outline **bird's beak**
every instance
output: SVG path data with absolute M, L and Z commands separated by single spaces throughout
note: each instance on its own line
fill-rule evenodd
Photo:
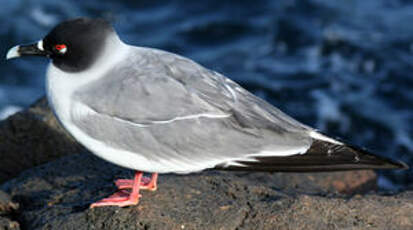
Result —
M 44 51 L 42 43 L 44 42 L 40 41 L 38 43 L 27 45 L 20 45 L 12 47 L 7 53 L 6 58 L 6 59 L 10 59 L 19 57 L 24 56 L 48 56 L 48 53 Z

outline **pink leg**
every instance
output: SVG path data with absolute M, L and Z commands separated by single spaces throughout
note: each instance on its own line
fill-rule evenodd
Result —
M 130 192 L 122 190 L 117 192 L 109 197 L 101 200 L 95 203 L 91 204 L 90 208 L 92 208 L 102 206 L 117 206 L 122 207 L 127 206 L 134 205 L 138 204 L 140 195 L 139 192 L 142 177 L 143 173 L 141 172 L 136 172 L 134 178 L 132 187 L 132 191 Z
M 140 189 L 145 190 L 155 191 L 157 188 L 157 183 L 158 173 L 153 173 L 151 177 L 151 178 L 146 177 L 142 177 L 140 187 Z M 122 190 L 123 189 L 131 189 L 133 186 L 133 180 L 127 179 L 119 179 L 115 181 L 115 185 L 116 185 L 118 189 Z

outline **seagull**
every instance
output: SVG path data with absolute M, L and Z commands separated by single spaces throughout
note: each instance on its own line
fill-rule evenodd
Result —
M 295 120 L 267 102 L 251 93 L 230 79 L 185 57 L 158 49 L 133 46 L 122 42 L 110 23 L 103 19 L 95 18 L 77 18 L 59 23 L 41 40 L 33 44 L 16 46 L 7 51 L 7 59 L 30 55 L 47 57 L 51 60 L 46 75 L 46 90 L 49 103 L 59 122 L 76 140 L 97 156 L 115 164 L 136 171 L 133 179 L 120 179 L 115 181 L 118 191 L 109 197 L 91 204 L 91 208 L 102 206 L 129 206 L 138 204 L 141 190 L 156 190 L 158 173 L 186 174 L 209 169 L 280 172 L 303 172 L 372 169 L 407 169 L 407 165 L 402 162 L 381 157 L 359 148 L 327 136 L 316 130 Z M 143 172 L 151 173 L 151 177 L 144 177 Z

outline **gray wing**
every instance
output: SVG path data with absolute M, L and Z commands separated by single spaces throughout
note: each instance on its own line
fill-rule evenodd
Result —
M 82 116 L 73 115 L 72 120 L 92 137 L 116 147 L 139 154 L 153 161 L 168 160 L 177 164 L 178 169 L 170 170 L 184 172 L 204 169 L 222 165 L 237 164 L 237 161 L 254 161 L 254 157 L 295 155 L 306 151 L 312 142 L 308 132 L 310 128 L 301 124 L 247 91 L 231 80 L 215 72 L 207 69 L 190 60 L 174 54 L 153 49 L 137 48 L 127 61 L 114 69 L 104 77 L 78 90 L 75 94 L 75 99 L 88 107 L 95 112 Z

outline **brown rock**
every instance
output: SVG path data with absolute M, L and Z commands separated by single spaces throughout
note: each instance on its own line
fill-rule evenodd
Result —
M 277 182 L 275 182 L 278 189 L 288 191 L 306 193 L 339 193 L 345 195 L 364 194 L 373 191 L 377 189 L 377 174 L 372 170 L 362 170 L 360 171 L 327 172 L 315 173 L 273 173 L 272 180 Z M 250 175 L 256 181 L 263 183 L 267 183 L 264 178 L 267 178 L 266 173 L 256 173 L 252 174 L 246 173 L 236 173 L 241 176 Z
M 10 196 L 4 192 L 0 190 L 0 230 L 16 230 L 20 229 L 19 223 L 10 219 L 12 218 L 8 218 L 12 216 L 18 211 L 19 205 L 16 203 L 12 201 Z
M 18 222 L 14 221 L 12 221 L 8 218 L 6 218 L 2 216 L 0 216 L 0 230 L 20 230 L 20 226 Z
M 356 193 L 364 193 L 369 192 L 377 188 L 377 176 L 375 172 L 371 170 L 363 170 L 361 171 L 350 171 L 345 173 L 339 174 L 330 174 L 331 176 L 327 179 L 326 183 L 330 183 L 338 192 L 345 194 L 352 195 Z
M 3 191 L 0 190 L 0 215 L 8 214 L 9 213 L 15 211 L 19 208 L 19 205 L 11 200 L 11 198 L 8 194 Z

